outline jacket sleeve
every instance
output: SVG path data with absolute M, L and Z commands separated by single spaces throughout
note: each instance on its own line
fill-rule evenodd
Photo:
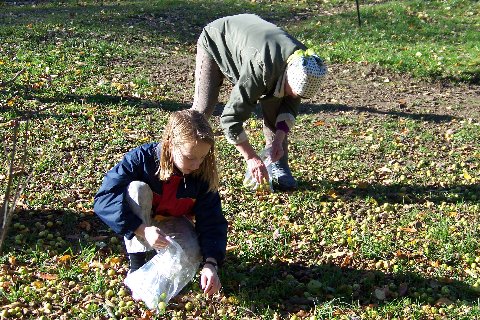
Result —
M 265 94 L 266 88 L 263 73 L 264 73 L 263 68 L 255 63 L 249 63 L 244 65 L 239 80 L 234 86 L 230 95 L 229 101 L 226 104 L 220 120 L 225 135 L 228 142 L 234 144 L 238 144 L 248 139 L 243 128 L 243 124 L 250 116 L 255 107 L 257 102 L 262 95 Z
M 289 128 L 290 129 L 292 129 L 294 125 L 296 117 L 297 117 L 298 113 L 298 107 L 300 103 L 301 99 L 299 98 L 294 98 L 289 96 L 285 96 L 282 100 L 281 106 L 280 106 L 276 121 L 276 123 L 283 121 L 285 121 L 285 122 Z
M 196 223 L 195 227 L 196 231 L 199 236 L 199 243 L 204 259 L 211 257 L 215 258 L 218 264 L 222 265 L 225 258 L 227 239 L 227 232 L 228 224 L 222 212 L 220 197 L 218 192 L 206 192 L 197 199 L 194 209 Z
M 142 180 L 142 174 L 143 170 L 141 165 L 143 156 L 139 148 L 131 151 L 125 155 L 121 162 L 109 171 L 107 173 L 99 190 L 94 198 L 94 210 L 104 223 L 108 225 L 113 231 L 130 239 L 134 237 L 134 232 L 141 224 L 142 220 L 132 212 L 126 200 L 127 189 L 130 182 L 137 180 Z

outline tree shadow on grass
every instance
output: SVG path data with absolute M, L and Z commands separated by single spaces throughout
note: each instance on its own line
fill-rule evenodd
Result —
M 344 181 L 322 181 L 319 183 L 313 183 L 309 181 L 299 180 L 299 190 L 311 191 L 324 193 L 323 200 L 327 200 L 332 197 L 328 193 L 335 192 L 335 197 L 339 197 L 345 200 L 355 198 L 365 199 L 368 197 L 374 199 L 379 203 L 389 202 L 390 203 L 405 203 L 407 204 L 431 202 L 437 204 L 444 202 L 449 203 L 456 203 L 461 202 L 466 203 L 470 202 L 474 203 L 478 202 L 478 196 L 480 193 L 480 184 L 476 183 L 468 184 L 456 184 L 440 186 L 441 185 L 416 185 L 399 183 L 388 185 L 383 185 L 379 183 L 373 184 L 366 183 L 353 186 Z
M 190 105 L 170 100 L 154 101 L 128 96 L 124 96 L 104 94 L 80 95 L 69 94 L 62 97 L 49 98 L 47 97 L 37 97 L 36 99 L 44 103 L 84 103 L 109 106 L 110 105 L 122 105 L 132 107 L 146 108 L 159 109 L 167 111 L 175 111 L 189 107 Z
M 220 270 L 224 295 L 238 297 L 242 312 L 251 317 L 270 309 L 284 315 L 301 312 L 310 313 L 319 305 L 329 304 L 333 306 L 358 305 L 363 306 L 380 305 L 402 298 L 408 298 L 412 301 L 428 304 L 451 303 L 459 301 L 464 304 L 476 304 L 479 294 L 472 287 L 463 282 L 447 278 L 433 276 L 427 277 L 407 270 L 395 273 L 344 266 L 346 256 L 335 257 L 330 263 L 311 266 L 300 264 L 269 260 L 268 253 L 260 252 L 252 253 L 251 257 L 240 257 L 233 252 L 229 252 L 224 267 Z M 67 254 L 75 258 L 84 251 L 94 249 L 95 259 L 101 261 L 114 254 L 121 256 L 125 254 L 121 241 L 101 220 L 90 212 L 81 213 L 73 210 L 27 210 L 19 209 L 14 217 L 1 260 L 6 261 L 6 257 L 11 253 L 20 256 L 50 256 L 47 260 Z M 33 269 L 42 271 L 46 264 L 52 264 L 39 259 Z M 112 246 L 111 237 L 118 238 L 118 244 Z M 19 257 L 18 265 L 28 264 Z M 16 236 L 22 234 L 21 240 L 17 243 Z M 47 269 L 48 274 L 54 274 L 53 269 Z M 14 226 L 17 222 L 25 227 Z
M 18 2 L 6 1 L 7 10 L 12 10 L 17 15 L 15 20 L 8 15 L 6 22 L 9 26 L 24 25 L 36 20 L 49 21 L 53 24 L 66 21 L 74 25 L 78 24 L 83 27 L 90 26 L 92 30 L 97 30 L 101 34 L 109 34 L 120 35 L 126 33 L 125 28 L 127 26 L 138 28 L 140 33 L 171 38 L 178 42 L 195 43 L 204 26 L 208 23 L 220 17 L 248 12 L 258 14 L 267 20 L 277 24 L 283 24 L 292 20 L 292 16 L 302 13 L 302 8 L 292 6 L 285 8 L 281 6 L 276 7 L 246 3 L 241 6 L 233 6 L 227 2 L 218 1 L 213 4 L 208 2 L 207 3 L 186 1 L 178 1 L 153 5 L 113 1 L 84 1 L 56 3 L 46 0 L 44 1 L 22 1 Z M 46 32 L 41 32 L 30 35 L 30 42 L 39 43 L 55 39 L 55 32 L 50 30 Z M 72 32 L 69 37 L 81 37 L 76 32 Z M 65 30 L 58 33 L 63 36 Z M 55 6 L 47 4 L 55 3 Z M 35 7 L 30 6 L 37 3 Z
M 251 305 L 248 311 L 254 316 L 257 309 L 265 309 L 278 310 L 285 315 L 289 313 L 306 312 L 313 312 L 315 306 L 323 304 L 362 306 L 382 305 L 397 299 L 407 299 L 424 304 L 439 305 L 449 304 L 459 300 L 466 304 L 476 304 L 480 293 L 471 286 L 463 282 L 444 277 L 428 277 L 409 271 L 403 271 L 395 273 L 376 270 L 358 269 L 350 267 L 341 267 L 343 256 L 338 262 L 308 267 L 297 263 L 267 262 L 247 264 L 231 254 L 221 276 L 225 294 L 238 296 L 247 307 Z
M 113 237 L 117 237 L 120 243 L 123 238 L 118 237 L 112 232 L 108 228 L 99 218 L 90 211 L 84 213 L 70 210 L 30 210 L 18 209 L 13 218 L 6 239 L 3 249 L 3 255 L 7 254 L 11 251 L 27 252 L 36 251 L 48 252 L 53 255 L 63 254 L 61 253 L 68 251 L 74 254 L 81 252 L 85 247 L 97 246 L 99 251 L 112 253 L 120 248 L 108 246 L 109 240 Z M 17 235 L 22 235 L 18 239 Z
M 299 107 L 299 114 L 307 115 L 316 114 L 333 114 L 341 112 L 351 112 L 384 115 L 401 118 L 408 118 L 413 120 L 424 121 L 435 123 L 447 123 L 453 120 L 462 120 L 459 118 L 454 116 L 429 113 L 413 113 L 401 111 L 388 110 L 388 111 L 370 107 L 362 106 L 351 106 L 343 104 L 306 104 L 302 103 Z M 253 112 L 253 116 L 258 119 L 262 119 L 262 111 L 260 106 L 258 105 Z M 213 115 L 220 115 L 223 109 L 223 105 L 217 105 Z
M 426 121 L 436 123 L 442 123 L 449 122 L 453 120 L 459 120 L 459 118 L 454 116 L 448 115 L 444 115 L 429 113 L 413 113 L 401 111 L 396 111 L 392 110 L 386 111 L 375 108 L 363 106 L 350 106 L 342 104 L 322 104 L 318 105 L 308 104 L 302 104 L 299 110 L 299 114 L 312 114 L 329 113 L 348 112 L 367 113 L 371 114 L 395 116 L 401 118 L 408 118 L 414 120 Z
M 142 99 L 134 97 L 126 96 L 104 94 L 80 95 L 69 94 L 61 96 L 51 97 L 47 97 L 37 96 L 28 92 L 25 97 L 26 99 L 35 100 L 43 104 L 48 104 L 47 106 L 34 110 L 22 110 L 14 108 L 0 108 L 0 114 L 3 112 L 15 112 L 17 118 L 22 119 L 32 118 L 34 116 L 38 118 L 52 117 L 50 113 L 46 113 L 58 103 L 64 104 L 68 103 L 85 104 L 83 103 L 100 106 L 123 106 L 135 108 L 156 109 L 171 112 L 188 108 L 192 105 L 189 104 L 181 103 L 171 100 L 154 101 Z M 89 118 L 84 115 L 78 115 L 67 114 L 63 115 L 53 115 L 53 117 L 60 118 L 73 117 L 83 117 L 85 120 Z

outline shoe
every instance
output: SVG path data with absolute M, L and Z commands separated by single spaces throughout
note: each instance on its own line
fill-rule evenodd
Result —
M 147 259 L 146 252 L 137 252 L 135 253 L 128 253 L 129 260 L 129 264 L 130 268 L 129 269 L 129 273 L 131 273 L 137 270 L 143 266 L 146 262 L 146 257 Z
M 284 156 L 276 162 L 274 162 L 267 166 L 267 170 L 270 178 L 272 182 L 272 186 L 275 191 L 290 191 L 298 189 L 298 184 L 292 175 L 291 171 L 288 165 L 288 162 L 286 156 Z

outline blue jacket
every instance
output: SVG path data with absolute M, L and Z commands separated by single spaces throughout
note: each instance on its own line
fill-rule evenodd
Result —
M 162 182 L 156 174 L 159 165 L 160 149 L 160 143 L 149 143 L 136 148 L 128 152 L 119 164 L 107 172 L 102 184 L 94 199 L 94 211 L 113 231 L 124 236 L 128 239 L 134 238 L 134 232 L 142 222 L 131 210 L 126 200 L 127 186 L 133 181 L 142 181 L 149 185 L 153 192 L 161 196 L 171 178 L 166 182 Z M 200 247 L 204 258 L 213 257 L 221 264 L 225 258 L 227 230 L 227 222 L 222 212 L 219 192 L 208 192 L 208 183 L 191 175 L 186 175 L 183 182 L 178 184 L 176 192 L 176 200 L 181 201 L 187 199 L 192 199 L 192 210 L 190 214 L 195 216 L 195 228 L 199 238 Z

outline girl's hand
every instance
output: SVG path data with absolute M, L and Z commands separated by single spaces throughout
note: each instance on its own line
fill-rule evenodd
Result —
M 216 268 L 213 266 L 209 264 L 205 264 L 201 272 L 201 288 L 203 289 L 204 293 L 208 295 L 209 297 L 213 295 L 219 291 L 221 287 L 220 279 L 219 279 Z
M 261 183 L 264 181 L 268 181 L 268 172 L 262 160 L 257 156 L 247 160 L 247 165 L 253 178 L 258 182 L 256 183 Z
M 166 238 L 166 234 L 157 227 L 153 226 L 149 226 L 144 228 L 144 237 L 145 239 L 152 248 L 156 249 L 160 249 L 166 247 L 169 243 Z

